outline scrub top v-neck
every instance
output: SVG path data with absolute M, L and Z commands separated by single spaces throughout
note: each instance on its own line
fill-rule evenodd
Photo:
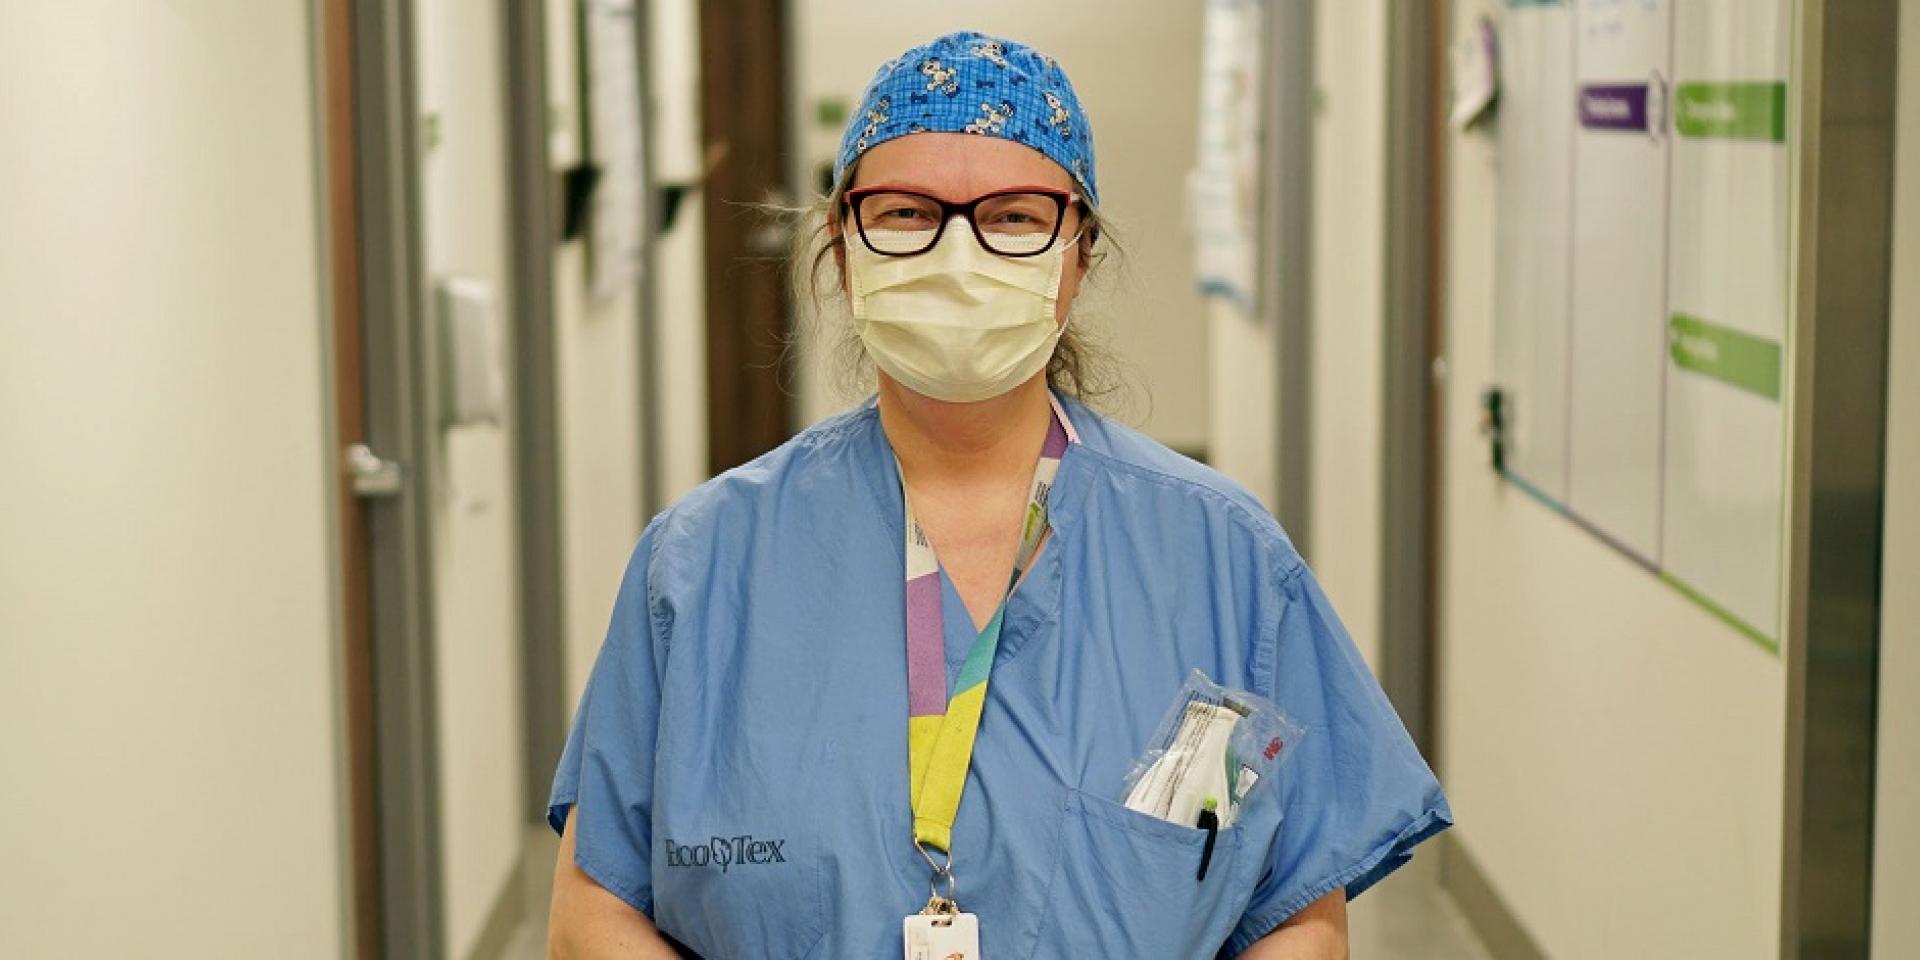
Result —
M 1307 569 L 1270 515 L 1233 482 L 1065 399 L 1060 405 L 1080 440 L 1065 451 L 1047 503 L 1052 534 L 1010 596 L 953 838 L 963 908 L 979 916 L 984 957 L 1201 957 L 1237 954 L 1311 901 L 1341 886 L 1355 896 L 1406 860 L 1415 844 L 1452 823 L 1444 797 Z M 576 862 L 586 874 L 703 958 L 891 957 L 900 955 L 900 918 L 926 904 L 929 866 L 915 849 L 908 801 L 903 504 L 893 455 L 872 403 L 812 428 L 768 455 L 710 481 L 652 521 L 635 549 L 555 778 L 548 816 L 557 830 L 575 809 Z M 1275 700 L 1309 731 L 1280 779 L 1220 834 L 1204 881 L 1195 878 L 1205 832 L 1125 809 L 1123 779 L 1192 668 Z M 949 683 L 976 632 L 945 574 L 940 578 Z

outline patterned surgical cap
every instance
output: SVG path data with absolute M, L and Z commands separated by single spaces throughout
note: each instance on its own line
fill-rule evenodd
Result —
M 993 136 L 1016 141 L 1043 153 L 1071 174 L 1089 203 L 1098 207 L 1092 129 L 1069 80 L 1054 60 L 1020 43 L 975 32 L 955 32 L 915 48 L 882 65 L 867 88 L 843 137 L 833 173 L 836 184 L 864 151 L 889 139 L 920 132 L 961 132 Z

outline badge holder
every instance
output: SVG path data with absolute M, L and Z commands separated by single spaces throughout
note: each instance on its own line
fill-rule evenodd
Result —
M 945 863 L 936 861 L 925 845 L 916 841 L 916 847 L 932 869 L 929 902 L 920 913 L 906 917 L 903 922 L 904 960 L 980 960 L 978 920 L 976 915 L 960 912 L 956 898 L 957 886 L 951 866 L 951 853 L 946 854 Z M 940 891 L 943 878 L 945 882 L 945 892 Z

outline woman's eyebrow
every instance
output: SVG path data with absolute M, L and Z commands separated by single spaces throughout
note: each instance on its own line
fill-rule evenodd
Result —
M 990 188 L 972 196 L 957 199 L 944 192 L 927 186 L 895 181 L 859 186 L 851 189 L 862 192 L 885 191 L 897 191 L 917 193 L 951 202 L 962 202 L 996 193 L 1027 191 L 1049 193 L 1074 193 L 1074 189 L 1029 182 L 1012 184 Z
M 917 193 L 944 199 L 944 193 L 924 185 L 898 181 L 886 181 L 881 183 L 869 184 L 851 189 L 866 192 L 879 190 L 898 191 Z

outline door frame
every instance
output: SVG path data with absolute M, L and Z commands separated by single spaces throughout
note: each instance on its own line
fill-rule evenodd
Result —
M 1262 282 L 1259 305 L 1261 319 L 1274 328 L 1272 367 L 1275 375 L 1274 512 L 1301 554 L 1311 554 L 1311 472 L 1313 208 L 1313 169 L 1316 102 L 1314 69 L 1316 3 L 1312 0 L 1270 0 L 1265 9 L 1266 90 L 1272 93 L 1263 100 L 1262 220 L 1259 252 Z
M 548 57 L 545 4 L 501 0 L 506 88 L 510 237 L 515 311 L 512 356 L 516 432 L 515 457 L 518 514 L 516 540 L 521 580 L 521 647 L 526 803 L 529 822 L 543 821 L 548 784 L 541 772 L 556 768 L 566 733 L 565 654 L 566 638 L 563 486 L 561 477 L 553 264 L 558 233 L 554 219 L 556 182 L 549 153 Z
M 1434 693 L 1438 566 L 1438 465 L 1442 432 L 1437 394 L 1442 318 L 1440 263 L 1444 240 L 1444 92 L 1449 3 L 1444 0 L 1409 0 L 1389 4 L 1386 59 L 1384 284 L 1383 297 L 1383 393 L 1379 618 L 1380 628 L 1380 681 L 1419 750 L 1437 767 Z
M 328 338 L 327 382 L 332 393 L 327 462 L 335 464 L 334 553 L 337 581 L 338 686 L 344 807 L 346 936 L 352 956 L 368 960 L 379 957 L 382 920 L 377 814 L 368 520 L 366 505 L 355 492 L 341 452 L 351 445 L 365 442 L 363 348 L 361 321 L 354 49 L 352 0 L 317 0 L 312 22 L 318 35 L 318 128 L 323 171 L 322 199 Z
M 382 956 L 438 956 L 446 952 L 434 632 L 431 491 L 435 489 L 433 435 L 426 425 L 429 407 L 418 157 L 419 153 L 412 0 L 336 0 L 350 5 L 354 106 L 355 205 L 365 441 L 377 455 L 401 464 L 405 479 L 398 495 L 364 502 L 367 542 L 379 901 L 379 943 Z
M 639 327 L 637 366 L 640 410 L 638 447 L 641 459 L 639 499 L 641 516 L 649 520 L 664 508 L 661 445 L 662 428 L 660 351 L 659 346 L 660 284 L 655 281 L 659 274 L 659 239 L 666 230 L 666 188 L 658 182 L 653 70 L 654 0 L 633 0 L 636 10 L 638 85 L 641 113 L 639 119 L 643 136 L 642 166 L 648 206 L 642 242 L 642 265 L 638 293 Z
M 1885 468 L 1887 341 L 1891 302 L 1893 190 L 1898 10 L 1896 0 L 1799 0 L 1795 25 L 1797 64 L 1792 76 L 1798 164 L 1794 186 L 1794 325 L 1790 390 L 1792 427 L 1787 628 L 1782 650 L 1786 671 L 1786 718 L 1780 948 L 1781 958 L 1867 955 L 1871 939 L 1877 709 Z
M 589 45 L 584 42 L 590 0 L 571 0 L 577 29 L 565 39 L 548 36 L 545 4 L 502 0 L 512 249 L 510 253 L 517 307 L 512 355 L 517 433 L 515 451 L 519 509 L 517 545 L 520 554 L 526 807 L 530 824 L 545 824 L 550 773 L 558 767 L 568 730 L 571 697 L 567 687 L 567 636 L 564 488 L 561 475 L 559 374 L 554 259 L 560 242 L 557 199 L 562 189 L 549 147 L 553 122 L 549 78 L 551 41 L 576 44 L 582 160 L 591 156 L 594 134 L 587 85 Z M 661 205 L 654 197 L 651 149 L 643 151 L 642 176 L 649 189 L 648 222 L 642 237 L 642 266 L 636 288 L 637 349 L 634 358 L 639 404 L 640 484 L 633 492 L 645 517 L 658 509 L 658 424 L 654 266 Z M 640 126 L 651 132 L 648 44 L 652 10 L 650 0 L 633 0 Z

